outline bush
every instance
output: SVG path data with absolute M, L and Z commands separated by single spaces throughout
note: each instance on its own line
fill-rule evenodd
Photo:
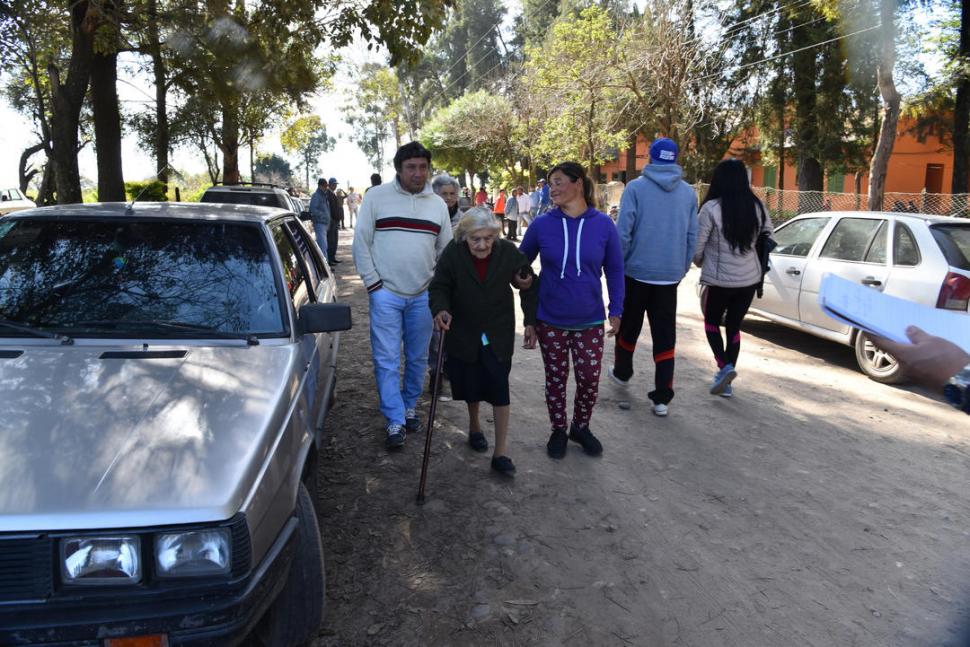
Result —
M 130 200 L 135 200 L 136 198 L 140 201 L 145 202 L 149 201 L 153 202 L 166 201 L 168 200 L 165 183 L 155 180 L 150 181 L 134 182 L 125 182 L 125 188 L 126 194 Z

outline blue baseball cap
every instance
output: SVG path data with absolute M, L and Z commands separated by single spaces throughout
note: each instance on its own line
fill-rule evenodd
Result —
M 649 154 L 652 164 L 676 164 L 679 149 L 676 143 L 672 140 L 664 136 L 653 141 L 649 149 Z
M 338 183 L 336 178 L 332 177 L 329 180 L 328 184 L 336 184 Z

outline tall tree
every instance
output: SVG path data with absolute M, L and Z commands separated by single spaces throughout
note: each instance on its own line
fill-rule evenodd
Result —
M 954 163 L 951 193 L 968 193 L 970 180 L 970 2 L 964 0 L 958 3 L 960 7 L 960 16 L 957 55 L 954 62 L 957 72 L 955 76 L 956 96 L 954 111 L 954 126 L 953 137 Z
M 889 159 L 894 146 L 900 109 L 900 96 L 896 88 L 893 75 L 895 63 L 895 14 L 896 4 L 895 0 L 879 0 L 879 12 L 881 24 L 879 31 L 879 40 L 880 56 L 877 66 L 878 86 L 882 100 L 880 133 L 870 165 L 869 180 L 868 209 L 876 211 L 882 210 Z
M 384 151 L 385 141 L 392 136 L 396 146 L 401 146 L 406 135 L 413 140 L 417 134 L 412 122 L 406 117 L 408 113 L 401 90 L 402 85 L 394 69 L 377 63 L 366 63 L 358 69 L 346 90 L 343 111 L 346 119 L 353 129 L 352 138 L 379 172 L 385 161 Z
M 310 190 L 310 174 L 317 171 L 320 155 L 333 148 L 335 141 L 332 137 L 328 136 L 326 128 L 321 119 L 318 115 L 306 115 L 297 118 L 282 134 L 280 139 L 282 147 L 287 153 L 298 156 L 299 160 L 296 168 L 303 168 L 305 175 L 305 189 Z
M 103 14 L 95 33 L 94 48 L 91 63 L 90 91 L 94 125 L 97 168 L 98 197 L 99 201 L 122 201 L 126 199 L 124 183 L 121 149 L 122 139 L 121 114 L 117 90 L 117 66 L 118 52 L 121 45 L 121 0 L 105 0 L 99 5 Z

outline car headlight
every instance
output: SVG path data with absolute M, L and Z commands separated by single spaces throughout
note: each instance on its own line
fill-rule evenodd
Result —
M 156 574 L 160 577 L 174 577 L 224 575 L 229 573 L 231 565 L 231 536 L 228 528 L 192 531 L 161 534 L 157 536 L 155 542 Z
M 138 536 L 80 537 L 66 538 L 61 541 L 62 575 L 66 584 L 119 585 L 138 583 L 141 579 L 140 540 Z

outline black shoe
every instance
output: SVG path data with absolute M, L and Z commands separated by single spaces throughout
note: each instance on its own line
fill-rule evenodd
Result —
M 602 454 L 603 448 L 601 443 L 590 431 L 588 425 L 579 426 L 574 423 L 570 426 L 569 439 L 580 444 L 588 455 L 594 456 L 598 456 Z
M 565 456 L 568 442 L 566 428 L 553 428 L 552 433 L 547 444 L 547 452 L 550 457 L 556 459 L 560 459 Z
M 404 446 L 406 434 L 405 430 L 399 425 L 389 425 L 387 428 L 387 435 L 385 445 L 388 450 L 400 449 Z
M 472 449 L 478 452 L 485 452 L 488 448 L 488 442 L 483 433 L 479 432 L 469 434 L 468 442 Z
M 342 263 L 342 261 L 337 259 L 335 259 L 329 264 L 334 265 Z
M 499 456 L 491 458 L 491 469 L 503 475 L 510 476 L 515 473 L 516 469 L 511 459 L 506 456 Z
M 416 409 L 408 409 L 405 414 L 405 429 L 407 433 L 418 433 L 421 429 L 421 421 L 417 416 Z

